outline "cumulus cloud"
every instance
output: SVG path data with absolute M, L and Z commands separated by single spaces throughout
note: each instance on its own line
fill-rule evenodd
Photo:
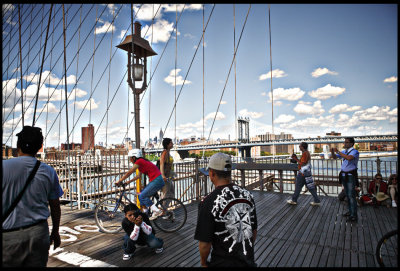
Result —
M 296 122 L 286 123 L 281 124 L 280 127 L 284 129 L 303 129 L 310 130 L 310 127 L 315 127 L 320 129 L 320 127 L 331 127 L 334 123 L 334 115 L 330 115 L 325 117 L 321 116 L 317 118 L 316 117 L 312 117 L 297 121 Z
M 285 72 L 279 69 L 276 69 L 272 71 L 272 77 L 277 78 L 285 77 L 288 75 Z M 271 71 L 269 71 L 269 72 L 265 74 L 261 74 L 259 77 L 259 80 L 263 80 L 270 79 L 271 77 Z
M 312 77 L 316 77 L 315 78 L 322 76 L 326 74 L 337 75 L 338 73 L 334 71 L 330 71 L 329 69 L 325 68 L 318 68 L 316 69 L 311 73 Z
M 222 105 L 227 104 L 227 101 L 221 101 L 220 104 Z
M 309 105 L 311 104 L 309 103 L 301 101 L 295 106 L 294 111 L 300 115 L 304 115 L 308 114 L 313 115 L 320 115 L 324 113 L 326 111 L 322 108 L 321 101 L 315 101 L 313 105 Z
M 383 80 L 385 81 L 382 82 L 387 83 L 392 83 L 397 82 L 397 77 L 395 76 L 390 77 Z
M 97 109 L 100 103 L 99 101 L 97 104 L 93 98 L 91 98 L 89 103 L 88 100 L 86 100 L 78 101 L 74 102 L 77 108 L 80 109 L 90 110 L 90 105 L 92 110 L 95 109 Z
M 42 72 L 41 80 L 41 84 L 45 83 L 51 85 L 62 85 L 66 82 L 65 81 L 64 77 L 60 79 L 56 74 L 52 73 L 49 73 L 51 72 L 47 70 Z M 34 84 L 38 84 L 39 82 L 39 74 L 31 73 L 31 74 L 24 76 L 23 77 L 26 82 Z M 74 75 L 71 75 L 67 76 L 67 85 L 76 84 L 76 76 Z
M 139 6 L 141 5 L 134 5 L 134 11 L 137 17 L 137 20 L 142 21 L 148 21 L 152 20 L 155 14 L 159 8 L 160 6 L 160 4 L 143 4 L 139 11 Z M 162 14 L 161 12 L 158 12 L 155 18 L 161 18 Z
M 169 75 L 168 76 L 164 78 L 164 81 L 172 86 L 175 86 L 175 69 L 174 69 L 172 70 L 171 70 Z M 176 85 L 183 85 L 184 80 L 182 76 L 180 75 L 178 75 L 181 70 L 182 69 L 176 69 Z M 191 84 L 192 82 L 186 79 L 185 84 Z
M 154 26 L 145 25 L 142 29 L 142 33 L 147 33 L 144 38 L 148 40 L 149 42 L 153 41 L 153 44 L 160 42 L 167 42 L 170 36 L 174 29 L 174 24 L 173 22 L 169 22 L 166 20 L 162 20 L 162 19 L 157 21 L 152 25 Z M 179 31 L 178 30 L 178 35 L 180 35 Z M 149 32 L 148 28 L 150 28 Z M 153 32 L 152 30 L 151 28 L 153 28 Z
M 283 114 L 281 115 L 280 115 L 273 121 L 278 124 L 281 123 L 287 123 L 292 121 L 296 118 L 294 117 L 296 116 Z
M 329 113 L 334 114 L 342 112 L 349 112 L 359 110 L 361 109 L 361 106 L 350 106 L 346 104 L 340 104 L 336 105 L 329 110 Z
M 246 109 L 243 109 L 239 111 L 238 115 L 240 115 L 242 117 L 249 117 L 255 119 L 259 118 L 263 116 L 263 113 L 261 112 L 250 112 Z
M 331 84 L 327 84 L 327 85 L 321 88 L 319 88 L 310 92 L 308 92 L 309 96 L 321 100 L 325 100 L 332 97 L 335 97 L 344 93 L 346 89 L 344 88 L 332 86 Z
M 284 100 L 293 101 L 301 99 L 304 96 L 305 92 L 299 88 L 292 88 L 288 89 L 278 88 L 273 90 L 274 99 L 274 103 L 279 100 Z M 271 92 L 268 93 L 270 101 L 272 100 L 271 96 L 272 98 Z
M 105 33 L 112 33 L 110 32 L 115 31 L 115 26 L 109 22 L 100 22 L 104 24 L 103 25 L 98 27 L 97 26 L 94 33 L 97 35 Z
M 389 119 L 389 116 L 394 116 L 394 114 L 397 114 L 397 108 L 391 111 L 389 106 L 385 106 L 377 107 L 379 106 L 374 106 L 372 107 L 364 110 L 356 111 L 353 116 L 357 117 L 360 121 L 378 121 L 385 120 Z

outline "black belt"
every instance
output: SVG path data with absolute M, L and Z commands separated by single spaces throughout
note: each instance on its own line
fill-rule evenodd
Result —
M 2 229 L 3 234 L 5 232 L 10 232 L 17 231 L 29 228 L 40 224 L 48 220 L 44 219 L 42 220 L 40 220 L 30 225 L 20 227 L 11 229 Z

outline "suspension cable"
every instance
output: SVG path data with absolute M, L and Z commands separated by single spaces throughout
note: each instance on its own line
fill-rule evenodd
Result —
M 53 4 L 52 5 L 51 3 L 49 16 L 47 29 L 46 34 L 42 60 L 40 72 L 39 77 L 38 89 L 37 89 L 35 105 L 34 110 L 32 126 L 32 128 L 35 124 L 35 118 L 36 112 L 39 96 L 39 87 L 41 82 L 43 67 L 45 57 L 47 42 L 50 25 L 51 20 L 51 16 L 52 12 Z
M 176 42 L 175 47 L 175 76 L 174 81 L 175 79 L 174 86 L 174 100 L 175 105 L 177 103 L 176 96 L 176 88 L 177 70 L 177 53 L 178 35 L 177 33 L 178 29 L 177 11 L 177 6 L 179 5 L 175 5 L 176 9 L 176 21 L 175 26 L 176 24 L 175 33 Z M 176 106 L 174 112 L 175 118 L 174 136 L 174 139 L 175 143 L 174 145 L 176 150 L 177 139 L 176 134 Z
M 246 25 L 249 13 L 251 8 L 251 4 L 249 4 L 249 9 L 248 9 L 245 21 L 243 25 L 241 33 L 236 47 L 232 61 L 230 67 L 225 83 L 225 85 L 221 94 L 221 97 L 219 101 L 218 105 L 213 121 L 210 131 L 208 139 L 209 140 L 211 135 L 216 118 L 219 111 L 219 108 L 225 91 L 226 87 L 231 71 L 234 61 L 236 58 L 236 54 L 239 47 L 243 32 Z
M 112 52 L 112 46 L 113 32 L 113 28 L 111 28 L 111 32 L 112 31 L 110 42 L 111 40 L 110 49 L 110 56 L 109 75 L 108 82 L 107 99 L 107 107 L 109 104 L 109 96 L 110 84 L 111 70 Z M 107 110 L 106 129 L 106 145 L 107 147 L 108 131 L 108 110 Z M 113 7 L 113 21 L 114 19 L 114 15 L 115 7 Z
M 238 156 L 238 130 L 237 124 L 238 126 L 237 119 L 237 92 L 236 73 L 236 65 L 237 61 L 235 57 L 234 67 L 235 73 L 235 121 L 234 119 L 235 124 L 235 128 L 236 144 L 235 153 L 236 151 L 236 156 Z M 234 26 L 234 50 L 235 52 L 236 40 L 235 21 L 235 4 L 233 4 L 233 8 Z
M 203 81 L 202 79 L 203 93 L 203 114 L 202 119 L 203 125 L 202 136 L 202 140 L 204 140 L 205 124 L 205 46 L 204 19 L 204 11 L 205 7 L 203 3 L 202 8 L 202 17 L 203 35 L 203 39 L 202 43 L 203 47 L 202 49 L 203 53 L 202 62 L 203 66 L 202 69 Z M 205 145 L 203 148 L 203 152 L 202 157 L 204 160 L 205 149 Z
M 94 68 L 94 63 L 96 47 L 95 45 L 96 37 L 96 27 L 98 20 L 98 4 L 96 7 L 96 20 L 95 24 L 94 39 L 93 55 L 92 62 L 92 67 L 91 84 L 91 95 L 89 96 L 92 96 L 93 90 L 93 86 Z M 92 103 L 90 100 L 89 106 L 90 110 L 89 111 L 89 125 L 91 122 L 91 115 Z
M 271 83 L 271 90 L 272 108 L 272 133 L 275 138 L 274 129 L 274 117 L 273 104 L 274 100 L 273 97 L 272 78 L 272 47 L 271 34 L 271 30 L 270 11 L 270 4 L 268 4 L 269 20 L 269 33 L 270 51 L 270 65 Z M 273 158 L 275 158 L 275 147 L 274 142 L 273 140 L 272 145 Z
M 19 26 L 19 52 L 20 66 L 21 80 L 20 78 L 21 88 L 21 98 L 22 96 L 21 103 L 21 112 L 22 112 L 21 116 L 22 122 L 22 126 L 24 126 L 24 103 L 23 83 L 22 78 L 23 78 L 22 65 L 22 58 L 21 39 L 21 21 L 20 8 L 20 4 L 18 4 L 18 8 Z

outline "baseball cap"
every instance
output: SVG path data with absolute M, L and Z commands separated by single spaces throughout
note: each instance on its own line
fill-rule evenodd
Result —
M 208 168 L 200 168 L 199 171 L 205 175 L 209 175 L 208 171 L 210 168 L 219 171 L 230 171 L 233 169 L 232 165 L 232 161 L 230 156 L 226 154 L 222 153 L 217 153 L 213 155 L 212 155 L 209 161 Z

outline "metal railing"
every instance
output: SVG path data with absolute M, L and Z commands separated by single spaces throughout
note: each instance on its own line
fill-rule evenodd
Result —
M 117 189 L 114 184 L 130 167 L 126 154 L 117 154 L 97 156 L 82 156 L 76 154 L 70 157 L 69 166 L 65 155 L 59 155 L 49 159 L 40 159 L 55 169 L 59 177 L 60 184 L 64 192 L 61 200 L 82 208 L 93 208 L 103 196 L 116 195 Z M 173 169 L 176 174 L 174 182 L 175 192 L 175 197 L 179 199 L 184 203 L 189 203 L 200 199 L 212 191 L 214 187 L 208 177 L 199 173 L 199 168 L 205 168 L 208 164 L 208 159 L 196 159 L 192 161 L 174 163 Z M 295 172 L 291 170 L 239 170 L 232 170 L 232 182 L 249 189 L 264 190 L 273 192 L 294 193 Z M 342 161 L 336 160 L 312 159 L 313 176 L 317 186 L 317 193 L 322 195 L 337 196 L 341 190 L 341 186 L 338 181 L 338 176 Z M 359 160 L 358 171 L 362 193 L 366 193 L 370 182 L 376 173 L 380 172 L 386 181 L 391 173 L 397 173 L 398 161 L 382 161 L 378 158 L 374 160 Z M 244 159 L 234 157 L 233 163 L 284 164 L 290 164 L 289 158 L 270 158 Z M 136 190 L 135 183 L 130 183 L 126 190 Z M 141 187 L 146 185 L 147 179 L 143 178 Z M 303 193 L 309 193 L 305 187 Z

